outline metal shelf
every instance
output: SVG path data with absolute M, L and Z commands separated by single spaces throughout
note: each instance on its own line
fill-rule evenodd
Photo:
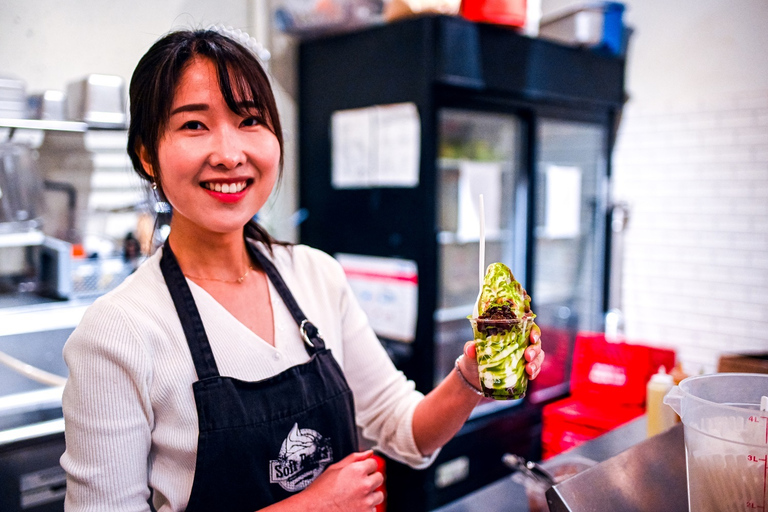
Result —
M 63 387 L 53 387 L 10 395 L 0 396 L 0 417 L 5 416 L 43 409 L 61 408 Z
M 41 245 L 43 242 L 45 237 L 42 231 L 35 230 L 31 230 L 33 231 L 8 233 L 0 233 L 0 248 L 9 247 L 15 247 L 34 246 Z
M 25 440 L 38 438 L 54 434 L 59 434 L 64 432 L 64 419 L 60 418 L 11 429 L 0 432 L 0 446 L 6 445 Z
M 456 232 L 450 231 L 440 231 L 437 235 L 438 244 L 445 245 L 465 244 L 472 243 L 478 243 L 480 239 L 459 239 Z M 512 233 L 510 230 L 502 229 L 495 233 L 486 234 L 486 242 L 501 242 L 511 240 Z
M 49 302 L 11 307 L 0 308 L 0 336 L 7 336 L 64 329 L 74 329 L 79 323 L 93 299 L 80 299 L 68 301 Z
M 464 162 L 475 163 L 487 163 L 491 164 L 494 163 L 499 165 L 501 169 L 501 172 L 511 172 L 512 162 L 508 160 L 499 159 L 491 160 L 481 160 L 470 158 L 454 158 L 442 157 L 438 159 L 437 164 L 438 169 L 444 171 L 455 171 L 459 169 Z
M 24 119 L 0 118 L 0 128 L 23 129 L 50 131 L 77 132 L 82 133 L 88 131 L 88 125 L 83 122 L 68 121 L 48 120 Z

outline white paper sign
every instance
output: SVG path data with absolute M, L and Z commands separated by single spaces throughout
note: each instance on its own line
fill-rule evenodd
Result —
M 385 105 L 333 112 L 331 119 L 332 159 L 332 187 L 337 188 L 416 187 L 419 181 L 420 138 L 421 140 L 420 122 L 416 105 L 412 103 Z
M 368 184 L 371 165 L 371 115 L 367 108 L 337 112 L 332 115 L 331 125 L 332 141 L 332 185 L 336 188 L 351 188 L 363 186 Z
M 497 236 L 500 230 L 502 198 L 502 164 L 498 162 L 481 162 L 464 160 L 459 163 L 458 202 L 457 240 L 461 242 L 479 241 L 479 198 L 481 193 L 484 197 L 485 227 L 486 237 L 491 238 Z
M 581 190 L 582 172 L 580 168 L 571 166 L 565 166 L 549 165 L 546 169 L 546 195 L 545 224 L 544 235 L 549 238 L 577 238 L 580 233 L 581 211 Z
M 335 254 L 344 271 L 351 288 L 368 318 L 369 322 L 375 333 L 379 336 L 405 342 L 412 342 L 415 338 L 418 304 L 418 275 L 416 262 L 409 260 L 346 254 Z

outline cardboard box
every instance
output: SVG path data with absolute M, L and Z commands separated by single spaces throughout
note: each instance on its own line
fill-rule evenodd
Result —
M 718 365 L 718 372 L 732 372 L 755 373 L 760 373 L 764 374 L 768 373 L 768 353 L 758 353 L 756 354 L 725 354 L 720 357 Z

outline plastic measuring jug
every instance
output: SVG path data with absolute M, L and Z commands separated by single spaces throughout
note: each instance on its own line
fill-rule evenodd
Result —
M 768 374 L 721 373 L 686 378 L 665 396 L 664 403 L 672 407 L 681 417 L 684 426 L 688 487 L 689 512 L 767 511 L 768 499 L 768 412 L 760 410 L 761 399 L 768 394 Z

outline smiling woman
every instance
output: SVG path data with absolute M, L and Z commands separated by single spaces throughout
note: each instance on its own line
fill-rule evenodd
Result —
M 66 451 L 60 462 L 68 474 L 66 511 L 212 511 L 371 511 L 383 501 L 382 476 L 371 450 L 362 451 L 358 430 L 368 446 L 414 467 L 424 467 L 459 429 L 479 400 L 455 371 L 425 398 L 391 363 L 334 259 L 314 248 L 277 242 L 252 219 L 268 200 L 281 172 L 283 144 L 279 118 L 267 77 L 256 57 L 241 45 L 215 31 L 185 31 L 171 34 L 158 41 L 139 62 L 130 86 L 131 114 L 128 150 L 137 173 L 156 187 L 173 209 L 167 242 L 118 288 L 96 300 L 66 344 L 64 354 L 70 373 L 62 400 L 66 424 Z M 470 381 L 478 382 L 473 341 L 467 343 L 461 371 Z M 526 352 L 527 370 L 534 378 L 544 355 L 536 343 Z
M 231 140 L 224 118 L 227 123 L 238 123 L 240 137 L 250 135 L 248 143 L 269 132 L 278 145 L 278 182 L 283 160 L 283 136 L 275 100 L 266 74 L 254 55 L 235 42 L 209 30 L 217 38 L 188 38 L 184 32 L 171 34 L 157 42 L 138 64 L 131 82 L 131 123 L 128 140 L 128 153 L 138 174 L 154 184 L 161 198 L 167 198 L 164 168 L 161 164 L 161 145 L 183 153 L 191 149 L 190 158 L 201 158 L 202 150 L 197 148 L 203 137 L 209 144 L 223 142 L 212 162 L 223 167 L 243 162 L 231 162 L 245 156 L 232 154 L 242 147 L 242 140 Z M 215 192 L 218 185 L 237 183 L 232 176 L 209 176 L 210 182 L 199 181 L 199 185 Z M 258 241 L 274 242 L 264 230 L 254 223 L 250 226 Z M 260 195 L 265 202 L 275 184 L 262 183 Z M 250 176 L 239 182 L 251 185 Z M 171 202 L 176 210 L 179 206 Z
M 220 88 L 217 68 L 209 58 L 195 57 L 186 64 L 174 93 L 170 114 L 159 142 L 156 156 L 151 155 L 140 140 L 137 150 L 143 168 L 151 179 L 157 183 L 174 209 L 170 228 L 175 238 L 181 230 L 198 233 L 234 234 L 240 240 L 242 228 L 267 200 L 276 182 L 281 156 L 281 144 L 271 126 L 252 101 L 238 97 L 245 92 L 237 92 L 234 100 L 240 111 L 236 112 L 230 108 Z

